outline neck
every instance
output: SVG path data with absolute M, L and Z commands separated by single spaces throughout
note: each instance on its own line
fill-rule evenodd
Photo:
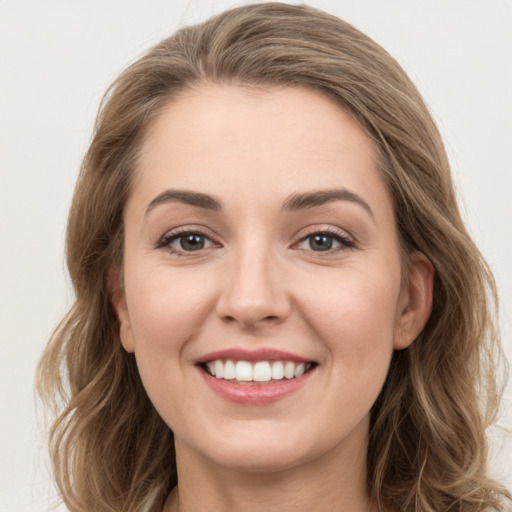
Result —
M 262 510 L 263 505 L 266 512 L 295 512 L 299 510 L 315 510 L 315 512 L 330 512 L 334 509 L 338 511 L 363 512 L 374 511 L 368 498 L 366 483 L 366 462 L 367 440 L 366 435 L 363 439 L 353 439 L 331 451 L 316 458 L 288 468 L 264 472 L 226 468 L 202 457 L 177 441 L 176 448 L 179 485 L 171 494 L 163 512 L 197 512 L 211 510 L 227 512 L 252 512 Z

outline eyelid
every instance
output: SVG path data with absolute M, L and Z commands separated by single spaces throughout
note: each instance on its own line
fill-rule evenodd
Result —
M 183 225 L 166 231 L 157 241 L 154 245 L 156 249 L 167 249 L 172 253 L 182 255 L 186 254 L 191 255 L 197 252 L 198 254 L 215 247 L 222 247 L 223 244 L 218 241 L 219 237 L 210 229 L 201 225 Z M 323 254 L 327 255 L 337 251 L 351 249 L 357 247 L 357 241 L 355 237 L 347 231 L 337 227 L 321 225 L 313 225 L 303 229 L 297 236 L 298 240 L 292 244 L 291 248 L 315 253 L 322 254 L 322 251 L 315 251 L 299 248 L 298 245 L 313 235 L 323 234 L 333 238 L 341 244 L 341 246 L 324 251 Z M 208 247 L 197 251 L 183 251 L 170 248 L 170 243 L 182 236 L 189 234 L 197 234 L 205 237 L 212 243 L 212 247 Z
M 155 249 L 166 249 L 172 253 L 181 255 L 186 254 L 192 254 L 196 251 L 180 251 L 170 247 L 170 243 L 182 236 L 190 234 L 197 234 L 203 236 L 209 240 L 212 244 L 214 246 L 220 247 L 221 245 L 214 233 L 209 229 L 204 226 L 196 225 L 183 225 L 166 231 L 165 234 L 160 237 L 155 244 Z M 197 251 L 198 254 L 213 247 L 209 247 Z
M 332 226 L 326 226 L 316 225 L 306 228 L 305 232 L 300 233 L 300 237 L 298 241 L 294 243 L 292 247 L 297 249 L 320 254 L 331 254 L 337 251 L 351 249 L 357 247 L 357 241 L 354 236 L 353 236 L 345 230 Z M 318 235 L 321 234 L 326 235 L 335 239 L 342 245 L 339 247 L 324 251 L 314 251 L 306 249 L 301 249 L 297 247 L 298 245 L 314 235 Z

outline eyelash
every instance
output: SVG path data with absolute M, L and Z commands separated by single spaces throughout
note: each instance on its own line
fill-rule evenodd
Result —
M 314 251 L 310 249 L 308 250 L 317 254 L 333 254 L 334 252 L 352 249 L 356 247 L 356 243 L 343 232 L 343 231 L 332 228 L 326 228 L 324 229 L 313 229 L 300 239 L 298 243 L 294 244 L 295 246 L 304 242 L 316 235 L 325 236 L 333 239 L 337 242 L 340 243 L 340 247 L 330 249 L 323 251 Z
M 295 247 L 314 236 L 325 236 L 332 239 L 340 244 L 340 247 L 330 248 L 324 251 L 315 251 L 311 249 L 301 249 L 319 254 L 331 254 L 340 250 L 344 250 L 351 249 L 356 247 L 356 243 L 352 240 L 344 233 L 338 230 L 330 228 L 324 229 L 313 229 L 292 246 Z M 212 245 L 216 245 L 212 238 L 200 230 L 196 230 L 183 228 L 178 231 L 167 233 L 160 239 L 156 246 L 157 250 L 165 248 L 172 254 L 179 256 L 191 255 L 195 252 L 199 253 L 210 248 L 201 248 L 196 251 L 177 250 L 170 246 L 175 241 L 183 237 L 194 235 L 201 237 L 209 241 Z
M 166 233 L 159 241 L 156 246 L 157 249 L 161 249 L 166 248 L 171 254 L 179 256 L 184 256 L 193 254 L 195 252 L 201 252 L 206 249 L 200 249 L 196 251 L 176 250 L 171 245 L 174 241 L 178 240 L 184 237 L 194 235 L 199 236 L 209 241 L 215 246 L 215 242 L 213 242 L 211 236 L 209 236 L 200 230 L 182 228 L 177 231 Z

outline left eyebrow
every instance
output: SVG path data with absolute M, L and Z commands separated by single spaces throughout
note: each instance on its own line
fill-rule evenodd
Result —
M 369 204 L 357 194 L 345 188 L 334 189 L 314 191 L 302 193 L 297 193 L 293 194 L 287 198 L 283 205 L 283 210 L 288 211 L 294 211 L 311 208 L 324 205 L 336 201 L 347 201 L 361 206 L 370 216 L 374 221 L 374 214 Z
M 161 204 L 176 202 L 208 210 L 216 211 L 221 210 L 222 206 L 219 200 L 207 194 L 188 190 L 169 189 L 156 196 L 149 204 L 145 213 L 146 217 L 150 211 L 151 211 Z

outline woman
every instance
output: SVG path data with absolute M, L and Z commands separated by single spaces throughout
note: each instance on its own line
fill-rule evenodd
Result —
M 51 431 L 51 448 L 56 477 L 64 501 L 71 511 L 132 510 L 164 511 L 209 510 L 429 511 L 501 509 L 507 491 L 487 477 L 485 428 L 494 420 L 498 394 L 491 363 L 500 350 L 492 319 L 492 302 L 496 295 L 492 275 L 466 231 L 457 208 L 448 163 L 440 136 L 419 94 L 398 64 L 378 45 L 341 20 L 309 7 L 268 3 L 233 9 L 162 41 L 121 75 L 106 96 L 76 189 L 68 225 L 68 265 L 76 295 L 75 304 L 54 335 L 39 366 L 39 385 L 43 396 L 55 405 L 58 394 L 65 400 Z

